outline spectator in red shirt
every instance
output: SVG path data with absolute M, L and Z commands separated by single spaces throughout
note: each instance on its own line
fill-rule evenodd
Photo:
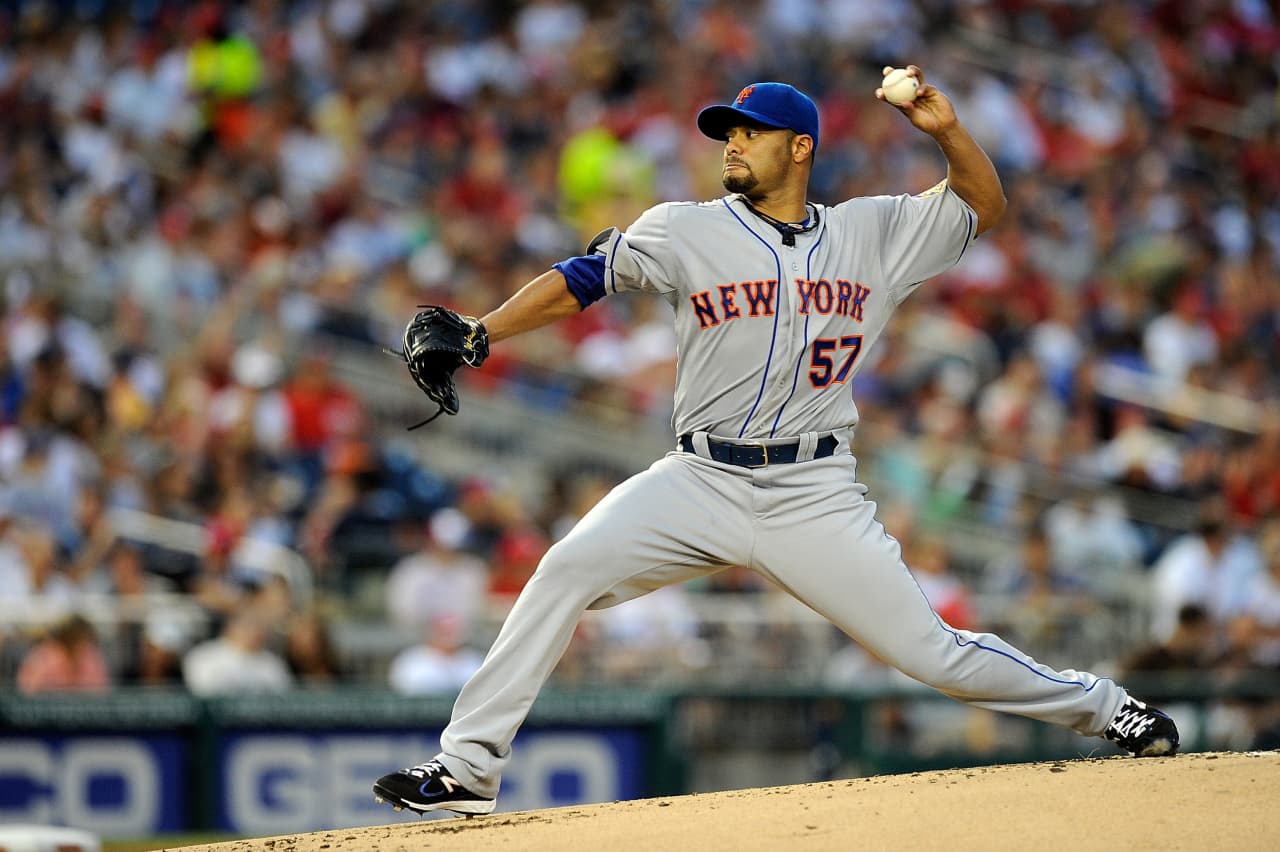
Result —
M 914 568 L 917 581 L 933 609 L 947 624 L 960 629 L 977 629 L 977 618 L 970 594 L 961 582 L 951 573 L 949 552 L 945 544 L 938 538 L 926 537 L 916 547 L 912 564 Z
M 355 435 L 362 429 L 364 418 L 362 407 L 358 398 L 332 375 L 329 356 L 315 351 L 306 355 L 283 390 L 284 399 L 290 418 L 290 432 L 294 450 L 301 454 L 318 453 L 336 437 Z
M 513 602 L 533 574 L 541 558 L 548 548 L 548 542 L 540 532 L 530 529 L 510 530 L 500 539 L 495 549 L 489 588 L 491 598 L 509 604 Z
M 88 620 L 76 613 L 63 619 L 51 627 L 46 637 L 30 650 L 20 666 L 17 676 L 17 685 L 20 692 L 27 694 L 76 691 L 91 692 L 105 692 L 111 688 L 111 678 L 103 655 L 98 646 L 96 632 Z

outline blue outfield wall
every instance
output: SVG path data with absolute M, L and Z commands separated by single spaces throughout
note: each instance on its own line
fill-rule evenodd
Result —
M 434 757 L 453 696 L 415 698 L 351 689 L 199 701 L 182 692 L 124 691 L 95 697 L 55 696 L 40 699 L 0 694 L 0 823 L 30 823 L 79 827 L 107 838 L 138 838 L 193 831 L 259 835 L 331 829 L 420 819 L 374 803 L 371 785 L 378 775 Z M 511 811 L 639 798 L 656 792 L 668 698 L 656 693 L 552 693 L 541 698 L 514 744 L 520 755 L 504 777 L 500 810 Z
M 0 823 L 26 823 L 75 826 L 108 837 L 139 837 L 184 831 L 189 828 L 190 801 L 185 782 L 190 754 L 187 742 L 178 735 L 86 735 L 0 738 Z
M 439 729 L 422 734 L 387 731 L 347 731 L 289 734 L 269 731 L 235 732 L 220 737 L 214 775 L 219 779 L 216 830 L 253 835 L 306 831 L 389 823 L 396 815 L 385 805 L 375 804 L 370 787 L 373 779 L 401 765 L 425 761 L 437 752 Z M 513 744 L 521 756 L 504 776 L 499 811 L 512 811 L 638 798 L 647 794 L 645 732 L 635 728 L 573 728 L 550 730 L 535 728 L 522 733 Z M 415 821 L 420 818 L 405 812 L 402 819 Z

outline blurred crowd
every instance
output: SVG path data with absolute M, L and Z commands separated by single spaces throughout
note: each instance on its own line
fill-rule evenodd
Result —
M 372 575 L 383 581 L 386 618 L 420 641 L 387 664 L 391 684 L 406 691 L 455 688 L 475 665 L 479 624 L 514 597 L 546 548 L 626 472 L 552 471 L 536 506 L 495 482 L 444 477 L 334 373 L 335 352 L 393 344 L 418 304 L 439 303 L 481 315 L 606 225 L 624 226 L 655 201 L 717 197 L 720 149 L 693 129 L 693 115 L 757 79 L 786 79 L 816 96 L 824 124 L 812 200 L 924 190 L 944 173 L 936 147 L 873 95 L 882 65 L 920 64 L 996 162 L 1010 202 L 1007 214 L 956 266 L 908 299 L 857 381 L 864 473 L 938 609 L 959 626 L 996 627 L 1035 650 L 1060 648 L 1117 602 L 1150 618 L 1150 647 L 1114 647 L 1113 663 L 1176 660 L 1201 667 L 1280 667 L 1280 12 L 1265 0 L 1107 2 L 891 0 L 400 2 L 389 0 L 26 2 L 0 2 L 0 522 L 0 656 L 22 690 L 181 682 L 203 693 L 353 677 L 329 632 Z M 497 348 L 485 369 L 466 374 L 464 394 L 508 394 L 531 406 L 600 418 L 602 428 L 658 428 L 670 415 L 675 348 L 665 304 L 621 297 Z M 713 592 L 770 597 L 753 575 L 736 571 L 584 624 L 560 677 L 637 677 L 662 653 L 682 672 L 705 668 L 720 648 L 690 599 Z M 203 544 L 194 554 L 126 535 L 115 520 L 124 509 L 194 525 Z M 318 594 L 309 596 L 244 554 L 246 542 L 266 542 L 302 553 Z M 992 531 L 1010 545 L 991 560 L 956 553 L 945 531 L 960 524 Z M 97 626 L 75 614 L 85 596 L 118 600 L 129 617 Z M 49 603 L 60 618 L 43 636 L 20 616 Z M 786 636 L 765 649 L 788 667 Z M 1186 644 L 1187 614 L 1208 633 Z M 827 679 L 863 668 L 837 659 Z

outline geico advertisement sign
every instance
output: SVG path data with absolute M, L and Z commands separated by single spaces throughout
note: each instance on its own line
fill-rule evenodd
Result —
M 389 771 L 429 759 L 438 751 L 438 737 L 395 734 L 261 734 L 228 735 L 222 749 L 220 828 L 237 833 L 257 835 L 320 830 L 421 819 L 407 811 L 398 814 L 373 800 L 372 781 Z M 498 810 L 510 811 L 636 798 L 644 793 L 643 739 L 637 731 L 613 729 L 599 732 L 526 732 L 513 743 L 514 757 L 504 774 Z
M 182 745 L 173 737 L 84 737 L 0 739 L 0 823 L 27 822 L 81 828 L 105 837 L 133 838 L 182 829 Z

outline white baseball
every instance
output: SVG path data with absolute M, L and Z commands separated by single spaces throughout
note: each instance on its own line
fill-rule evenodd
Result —
M 914 76 L 910 76 L 908 70 L 901 68 L 894 68 L 883 78 L 882 87 L 885 99 L 891 103 L 900 105 L 909 103 L 915 99 L 918 87 L 918 81 Z

